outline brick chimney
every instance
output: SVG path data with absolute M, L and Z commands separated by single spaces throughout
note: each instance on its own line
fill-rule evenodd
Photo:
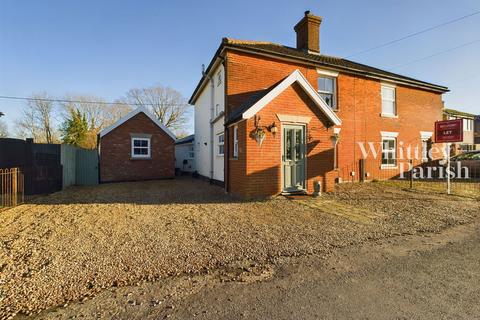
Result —
M 311 14 L 310 11 L 305 11 L 304 17 L 298 22 L 294 28 L 296 35 L 297 49 L 301 49 L 311 53 L 320 53 L 320 25 L 322 21 L 321 17 Z

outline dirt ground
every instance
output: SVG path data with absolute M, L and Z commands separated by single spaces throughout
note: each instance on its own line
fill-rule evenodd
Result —
M 105 317 L 116 317 L 126 308 L 136 307 L 142 310 L 140 318 L 149 315 L 152 308 L 168 316 L 175 306 L 164 303 L 178 291 L 194 292 L 213 277 L 222 281 L 251 282 L 267 279 L 276 272 L 278 261 L 292 257 L 322 256 L 332 253 L 335 249 L 394 236 L 427 232 L 437 232 L 449 227 L 473 222 L 480 212 L 480 202 L 466 198 L 413 192 L 377 183 L 361 185 L 342 185 L 338 193 L 315 199 L 310 198 L 294 200 L 279 198 L 263 201 L 241 201 L 226 195 L 220 189 L 194 179 L 100 185 L 96 187 L 78 187 L 37 199 L 36 203 L 24 205 L 0 213 L 0 318 L 21 314 L 30 314 L 80 301 L 85 305 L 108 293 L 117 295 L 129 286 L 140 295 L 145 286 L 156 285 L 159 298 L 146 301 L 136 298 L 135 292 L 126 292 L 119 311 L 115 303 L 109 308 L 108 299 L 102 303 L 103 309 L 86 310 L 85 317 L 98 318 L 97 311 Z M 195 280 L 199 285 L 191 286 L 189 278 Z M 186 281 L 177 283 L 178 275 Z

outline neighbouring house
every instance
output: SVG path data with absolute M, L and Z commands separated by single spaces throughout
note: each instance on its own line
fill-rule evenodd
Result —
M 470 113 L 465 112 L 452 109 L 444 108 L 444 119 L 446 120 L 463 119 L 463 141 L 461 142 L 455 143 L 455 153 L 467 151 L 480 150 L 480 144 L 474 144 L 474 123 L 475 115 Z
M 223 185 L 226 191 L 248 197 L 269 196 L 284 193 L 302 192 L 311 193 L 320 187 L 329 192 L 340 179 L 340 174 L 346 172 L 353 178 L 358 179 L 358 164 L 363 155 L 362 146 L 371 142 L 379 148 L 375 165 L 381 170 L 390 170 L 393 175 L 398 173 L 400 148 L 406 143 L 425 149 L 431 149 L 435 122 L 442 119 L 442 94 L 448 91 L 446 87 L 400 75 L 338 57 L 324 55 L 320 50 L 320 25 L 323 19 L 308 12 L 295 27 L 297 48 L 266 42 L 237 40 L 224 38 L 189 100 L 195 107 L 195 145 L 196 170 L 200 176 Z
M 130 181 L 171 178 L 174 177 L 175 156 L 174 143 L 176 139 L 175 135 L 147 110 L 143 108 L 137 108 L 110 126 L 102 130 L 99 135 L 100 182 L 107 182 Z
M 186 172 L 191 173 L 195 171 L 195 163 L 194 140 L 194 136 L 193 134 L 186 137 L 179 139 L 175 142 L 175 168 L 182 172 Z

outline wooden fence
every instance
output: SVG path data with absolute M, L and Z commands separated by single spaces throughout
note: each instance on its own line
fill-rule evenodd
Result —
M 99 183 L 98 166 L 98 150 L 89 150 L 69 145 L 61 145 L 61 162 L 63 169 L 63 188 L 73 185 L 96 185 Z
M 0 209 L 7 207 L 10 207 L 18 205 L 24 202 L 24 176 L 22 172 L 19 168 L 12 168 L 8 169 L 0 169 Z

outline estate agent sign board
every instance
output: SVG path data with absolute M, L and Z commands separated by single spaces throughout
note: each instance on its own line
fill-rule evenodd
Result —
M 463 142 L 463 119 L 456 119 L 452 120 L 439 121 L 435 122 L 435 142 L 440 143 Z

